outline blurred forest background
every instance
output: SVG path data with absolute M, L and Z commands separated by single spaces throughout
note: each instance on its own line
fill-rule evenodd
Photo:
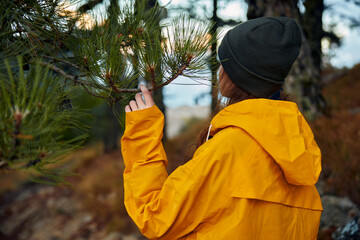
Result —
M 301 52 L 287 80 L 286 91 L 291 94 L 310 123 L 323 155 L 323 170 L 317 186 L 323 201 L 324 208 L 319 231 L 319 239 L 359 239 L 360 233 L 347 233 L 341 229 L 347 224 L 358 225 L 360 200 L 360 83 L 360 63 L 354 63 L 350 68 L 332 66 L 332 59 L 342 57 L 333 55 L 334 49 L 341 47 L 343 40 L 338 30 L 344 28 L 350 31 L 360 31 L 360 0 L 323 1 L 318 0 L 222 0 L 169 2 L 153 0 L 138 1 L 98 0 L 69 1 L 17 0 L 1 2 L 1 57 L 10 61 L 1 63 L 0 126 L 0 239 L 143 239 L 127 214 L 123 204 L 122 172 L 124 168 L 120 150 L 120 139 L 124 129 L 124 116 L 123 109 L 127 101 L 132 98 L 138 82 L 145 82 L 154 89 L 154 95 L 157 105 L 165 113 L 167 121 L 163 142 L 169 159 L 168 172 L 191 159 L 199 132 L 208 126 L 211 116 L 219 110 L 217 88 L 216 90 L 218 62 L 214 61 L 218 44 L 226 31 L 240 22 L 263 16 L 286 16 L 295 18 L 303 28 L 303 44 Z M 182 83 L 173 82 L 172 88 L 199 87 L 207 86 L 207 92 L 197 96 L 196 102 L 204 98 L 211 99 L 206 106 L 183 106 L 180 110 L 167 108 L 165 102 L 177 100 L 165 94 L 164 82 L 173 75 L 161 74 L 165 67 L 130 69 L 128 76 L 132 83 L 125 86 L 112 82 L 109 74 L 123 74 L 109 71 L 99 77 L 110 86 L 110 91 L 102 85 L 97 86 L 101 90 L 93 91 L 98 81 L 85 82 L 83 76 L 89 77 L 103 71 L 102 64 L 125 69 L 126 61 L 121 65 L 98 61 L 92 64 L 89 55 L 84 55 L 84 51 L 93 51 L 89 47 L 85 50 L 80 46 L 86 46 L 86 41 L 94 41 L 106 34 L 115 35 L 122 40 L 115 42 L 130 44 L 133 39 L 148 39 L 142 35 L 161 34 L 162 26 L 184 13 L 188 18 L 215 23 L 202 35 L 219 37 L 205 43 L 204 67 L 199 63 L 187 72 L 174 72 L 185 77 L 194 73 L 199 74 L 192 80 L 182 77 Z M 29 113 L 15 108 L 6 112 L 7 106 L 15 103 L 6 100 L 6 88 L 11 89 L 13 83 L 9 79 L 28 71 L 28 76 L 51 83 L 45 92 L 36 92 L 36 87 L 29 89 L 18 83 L 18 104 L 22 103 L 21 96 L 27 96 L 25 92 L 33 89 L 36 96 L 29 98 L 34 102 L 43 96 L 44 101 L 55 106 L 43 115 L 35 116 L 33 122 L 25 122 Z M 119 8 L 126 6 L 144 6 L 133 12 L 134 16 L 141 14 L 153 17 L 152 25 L 146 27 L 154 31 L 146 34 L 141 29 L 134 35 L 115 34 L 120 29 L 118 20 Z M 61 144 L 56 163 L 52 164 L 53 158 L 47 159 L 44 149 L 58 150 L 49 143 L 53 139 L 43 137 L 49 133 L 61 136 L 58 140 Z M 177 66 L 174 59 L 167 60 L 170 67 L 181 69 L 181 64 L 189 59 L 189 53 L 184 50 Z M 142 24 L 145 16 L 139 16 L 126 23 L 129 32 L 133 23 Z M 20 156 L 36 156 L 28 159 L 18 168 L 12 166 Z M 66 82 L 66 90 L 53 87 L 53 78 Z M 36 151 L 31 152 L 33 145 L 26 145 L 25 151 L 16 147 L 30 141 L 37 141 Z M 49 124 L 40 137 L 33 139 L 28 132 L 41 130 Z M 164 39 L 145 42 L 159 50 Z M 227 12 L 227 6 L 237 4 L 242 13 Z M 133 62 L 141 65 L 137 60 L 150 53 L 140 51 Z M 324 13 L 333 15 L 333 21 L 324 22 Z M 100 15 L 105 16 L 105 24 L 95 24 Z M 40 65 L 36 60 L 41 53 L 46 64 Z M 45 33 L 39 30 L 45 23 L 50 26 Z M 15 16 L 25 9 L 32 9 L 27 14 Z M 204 49 L 191 49 L 198 54 L 204 54 Z M 21 129 L 21 123 L 28 124 L 31 129 Z M 60 6 L 67 11 L 61 15 L 58 10 Z M 354 49 L 350 54 L 359 55 L 359 49 Z M 42 121 L 43 117 L 58 121 Z M 196 108 L 197 115 L 191 113 Z M 15 69 L 17 73 L 8 73 Z M 71 38 L 76 33 L 77 39 Z M 185 44 L 184 48 L 193 47 Z M 106 45 L 105 41 L 98 46 Z

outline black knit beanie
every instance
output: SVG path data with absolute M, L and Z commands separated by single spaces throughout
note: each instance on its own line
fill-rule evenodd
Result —
M 268 97 L 281 88 L 283 83 L 299 53 L 302 41 L 302 34 L 299 26 L 294 19 L 285 17 L 261 17 L 244 22 L 227 32 L 218 49 L 218 56 L 225 71 L 233 82 L 239 87 L 257 97 Z

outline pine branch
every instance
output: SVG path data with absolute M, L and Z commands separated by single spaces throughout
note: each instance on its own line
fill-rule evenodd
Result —
M 157 86 L 156 87 L 151 89 L 151 90 L 155 90 L 163 87 L 169 84 L 179 76 L 183 73 L 184 69 L 185 71 L 186 69 L 189 65 L 191 60 L 191 58 L 189 58 L 188 62 L 180 67 L 178 71 L 169 79 L 163 83 Z
M 71 66 L 79 70 L 83 71 L 83 69 L 77 65 L 69 61 L 62 59 L 49 56 L 44 55 L 41 57 L 45 58 L 50 59 L 56 62 L 61 62 Z
M 38 61 L 38 63 L 42 66 L 48 67 L 54 71 L 60 74 L 66 79 L 68 79 L 72 81 L 77 84 L 81 85 L 86 92 L 91 95 L 98 98 L 107 99 L 107 98 L 101 95 L 92 92 L 86 87 L 89 87 L 97 89 L 100 87 L 95 85 L 87 82 L 85 82 L 78 78 L 81 76 L 75 75 L 70 75 L 68 74 L 63 70 L 58 67 L 47 62 Z M 104 89 L 107 90 L 109 89 Z M 104 90 L 103 88 L 102 90 Z
M 85 82 L 77 78 L 80 76 L 75 75 L 71 75 L 66 73 L 65 71 L 58 67 L 48 62 L 38 61 L 37 61 L 41 66 L 48 67 L 54 71 L 60 74 L 66 79 L 68 79 L 74 82 L 75 83 L 79 84 L 84 86 L 95 87 L 93 84 Z
M 40 62 L 38 63 L 42 66 L 48 67 L 54 71 L 60 74 L 66 79 L 68 79 L 82 86 L 87 93 L 95 97 L 101 98 L 103 99 L 107 99 L 107 98 L 101 95 L 92 92 L 87 89 L 87 87 L 95 88 L 99 88 L 98 87 L 90 83 L 82 81 L 77 75 L 72 75 L 68 74 L 63 70 L 56 66 L 47 62 L 38 61 Z M 169 84 L 173 81 L 184 72 L 189 65 L 193 57 L 189 57 L 189 60 L 179 68 L 177 72 L 173 75 L 166 81 L 160 85 L 156 86 L 153 84 L 152 88 L 148 89 L 151 91 L 161 88 Z M 117 93 L 135 93 L 140 92 L 140 90 L 136 88 L 130 89 L 119 89 L 115 86 L 113 81 L 109 81 L 109 83 L 111 87 L 111 89 Z
M 169 84 L 173 81 L 184 72 L 189 65 L 192 59 L 193 58 L 189 58 L 188 62 L 182 65 L 175 74 L 168 79 L 168 80 L 161 84 L 157 86 L 153 86 L 153 87 L 149 89 L 149 91 L 153 91 L 157 89 L 161 88 Z M 113 84 L 112 88 L 115 92 L 120 93 L 135 93 L 140 92 L 140 89 L 134 88 L 136 89 L 117 89 Z
M 94 88 L 98 88 L 98 87 L 90 83 L 82 81 L 82 80 L 78 78 L 81 76 L 77 75 L 72 75 L 68 74 L 63 70 L 61 68 L 54 66 L 56 65 L 51 64 L 48 62 L 38 61 L 38 62 L 41 66 L 48 67 L 54 71 L 60 74 L 66 79 L 68 79 L 74 82 L 75 83 L 79 84 L 83 86 L 93 87 Z

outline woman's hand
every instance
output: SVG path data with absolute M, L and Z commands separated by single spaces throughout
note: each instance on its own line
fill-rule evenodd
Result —
M 137 111 L 138 110 L 149 108 L 155 105 L 155 104 L 150 92 L 149 91 L 143 84 L 140 84 L 140 87 L 141 93 L 137 93 L 135 96 L 135 100 L 130 101 L 128 105 L 125 108 L 125 112 Z M 144 97 L 145 103 L 143 100 L 142 95 Z

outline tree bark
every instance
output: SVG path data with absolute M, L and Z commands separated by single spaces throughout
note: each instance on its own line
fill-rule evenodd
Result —
M 105 134 L 103 138 L 104 146 L 104 150 L 106 153 L 111 152 L 119 148 L 118 143 L 119 138 L 120 134 L 120 126 L 118 120 L 114 114 L 112 108 L 112 107 L 107 105 L 104 110 L 105 110 L 104 118 L 105 117 L 104 121 L 108 123 L 105 128 Z M 120 107 L 115 105 L 114 108 L 118 107 Z
M 296 97 L 299 107 L 308 119 L 312 119 L 321 113 L 325 106 L 325 102 L 321 94 L 320 87 L 321 46 L 321 39 L 316 34 L 323 34 L 322 24 L 323 0 L 319 0 L 311 1 L 307 0 L 308 4 L 304 6 L 308 6 L 315 7 L 310 9 L 312 10 L 306 9 L 307 13 L 303 16 L 298 7 L 298 0 L 246 0 L 249 6 L 247 14 L 249 20 L 250 19 L 265 16 L 283 16 L 295 18 L 302 28 L 304 33 L 302 47 L 298 58 L 289 74 L 285 87 L 288 92 Z M 313 32 L 312 37 L 309 36 L 308 32 Z M 304 28 L 304 21 L 306 26 Z
M 322 19 L 324 8 L 324 4 L 323 0 L 308 0 L 304 2 L 304 4 L 306 10 L 303 16 L 303 21 L 302 23 L 304 31 L 305 36 L 307 39 L 311 50 L 311 54 L 313 61 L 314 66 L 320 73 L 321 65 L 321 55 L 322 57 L 321 40 L 324 36 L 324 32 L 322 26 Z
M 211 112 L 214 114 L 218 105 L 218 99 L 217 78 L 217 72 L 219 65 L 220 64 L 216 61 L 211 61 L 210 65 L 211 71 L 211 83 L 212 81 L 211 94 L 212 99 L 211 102 Z M 217 15 L 217 8 L 218 10 L 217 4 L 217 0 L 213 0 L 213 12 L 211 20 L 214 24 L 211 30 L 210 34 L 214 36 L 215 35 L 216 36 L 217 35 L 217 31 L 219 19 Z M 215 40 L 211 46 L 211 55 L 212 59 L 216 59 L 217 51 L 217 41 Z
M 154 90 L 152 93 L 155 103 L 159 109 L 164 115 L 165 119 L 166 119 L 166 114 L 164 100 L 163 92 L 163 88 L 161 88 Z M 147 0 L 146 3 L 146 9 L 149 9 L 158 5 L 158 1 L 156 0 Z M 167 139 L 166 128 L 166 120 L 163 133 L 163 140 L 165 140 Z M 159 64 L 156 68 L 156 72 L 158 75 L 162 71 L 161 66 L 161 64 Z M 160 25 L 160 21 L 157 25 L 158 32 L 159 31 L 161 31 Z

